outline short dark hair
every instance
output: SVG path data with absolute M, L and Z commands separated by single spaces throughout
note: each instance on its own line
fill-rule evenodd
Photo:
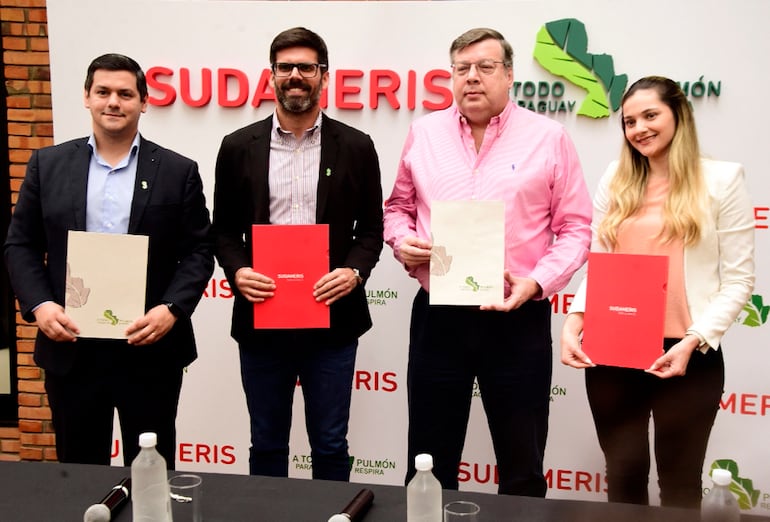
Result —
M 468 30 L 453 41 L 450 47 L 450 60 L 454 60 L 455 53 L 471 45 L 485 40 L 492 39 L 497 40 L 501 45 L 503 52 L 503 61 L 505 67 L 511 68 L 513 63 L 513 51 L 509 42 L 507 42 L 502 34 L 494 29 L 481 27 Z
M 144 73 L 140 66 L 136 61 L 129 57 L 121 54 L 113 53 L 109 53 L 100 56 L 94 59 L 89 66 L 84 86 L 87 93 L 93 85 L 94 75 L 97 70 L 122 71 L 127 71 L 132 73 L 136 76 L 137 89 L 141 100 L 145 100 L 148 95 L 147 81 Z
M 327 70 L 329 65 L 327 46 L 324 41 L 318 34 L 303 27 L 296 27 L 282 31 L 276 36 L 271 43 L 269 56 L 271 64 L 275 63 L 275 59 L 278 52 L 285 49 L 295 47 L 303 47 L 312 49 L 316 51 L 318 63 L 325 65 Z

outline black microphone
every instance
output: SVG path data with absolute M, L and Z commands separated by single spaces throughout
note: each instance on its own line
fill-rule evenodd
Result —
M 373 503 L 374 493 L 369 489 L 362 489 L 343 509 L 340 513 L 332 515 L 327 522 L 358 522 L 362 521 L 365 515 Z
M 99 503 L 91 505 L 84 513 L 84 522 L 109 522 L 114 514 L 116 514 L 127 502 L 130 496 L 131 479 L 126 477 L 111 489 Z

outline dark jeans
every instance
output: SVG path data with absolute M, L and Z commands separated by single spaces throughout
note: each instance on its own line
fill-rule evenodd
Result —
M 481 398 L 486 414 L 497 461 L 500 493 L 544 497 L 547 488 L 543 473 L 543 460 L 547 435 L 552 363 L 550 308 L 548 301 L 531 301 L 511 312 L 480 311 L 477 307 L 429 306 L 427 293 L 421 289 L 415 298 L 412 311 L 408 373 L 407 378 L 409 410 L 407 483 L 414 474 L 414 457 L 420 453 L 430 453 L 434 459 L 434 473 L 445 489 L 458 489 L 458 470 L 464 445 L 475 377 L 478 381 Z
M 289 437 L 291 425 L 293 397 L 299 378 L 305 403 L 306 426 L 311 450 L 313 479 L 349 481 L 350 469 L 347 435 L 357 342 L 344 346 L 326 346 L 318 344 L 289 344 L 281 346 L 240 346 L 241 373 L 251 424 L 250 474 L 283 477 L 288 476 Z
M 641 370 L 600 366 L 587 369 L 585 374 L 587 393 L 600 445 L 605 455 L 609 501 L 642 504 L 649 503 L 648 485 L 650 464 L 649 423 L 652 414 L 654 426 L 655 457 L 659 479 L 661 505 L 698 508 L 702 497 L 702 482 L 703 465 L 709 437 L 718 409 L 724 383 L 724 364 L 721 350 L 693 353 L 684 376 L 662 380 Z M 666 339 L 664 348 L 669 349 L 679 339 Z
M 62 349 L 78 349 L 78 357 L 72 370 L 64 376 L 46 373 L 45 386 L 51 410 L 56 439 L 57 458 L 62 462 L 110 465 L 111 458 L 113 420 L 115 408 L 118 413 L 123 445 L 123 458 L 126 466 L 130 465 L 139 450 L 138 442 L 139 434 L 146 431 L 156 432 L 158 436 L 157 449 L 165 459 L 169 469 L 175 468 L 176 433 L 175 422 L 182 381 L 182 369 L 161 367 L 152 362 L 150 348 L 129 347 L 124 341 L 98 341 L 81 339 L 77 341 L 78 347 L 63 346 Z

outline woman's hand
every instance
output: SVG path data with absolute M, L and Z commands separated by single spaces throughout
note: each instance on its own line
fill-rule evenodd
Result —
M 685 375 L 688 363 L 693 352 L 700 344 L 700 340 L 695 335 L 687 335 L 680 341 L 673 346 L 653 363 L 651 367 L 644 371 L 662 378 L 667 378 Z
M 582 350 L 580 337 L 583 329 L 583 313 L 572 313 L 567 316 L 562 330 L 561 341 L 561 362 L 566 365 L 576 368 L 585 368 L 595 366 L 590 359 Z

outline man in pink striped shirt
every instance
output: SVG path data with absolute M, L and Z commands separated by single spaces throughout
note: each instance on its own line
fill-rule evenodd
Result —
M 561 290 L 586 259 L 590 241 L 591 202 L 574 146 L 562 125 L 515 105 L 510 98 L 513 76 L 511 46 L 497 30 L 481 28 L 464 32 L 450 47 L 455 105 L 414 121 L 403 149 L 395 184 L 384 213 L 384 238 L 412 277 L 416 277 L 422 286 L 414 300 L 411 322 L 408 376 L 409 418 L 408 451 L 410 463 L 418 453 L 431 453 L 435 461 L 434 472 L 444 488 L 458 489 L 458 469 L 465 439 L 474 382 L 477 378 L 496 454 L 499 477 L 499 493 L 545 497 L 547 487 L 542 470 L 547 435 L 552 356 L 549 296 Z M 504 200 L 505 204 L 505 301 L 497 305 L 477 307 L 429 305 L 430 211 L 433 200 Z

